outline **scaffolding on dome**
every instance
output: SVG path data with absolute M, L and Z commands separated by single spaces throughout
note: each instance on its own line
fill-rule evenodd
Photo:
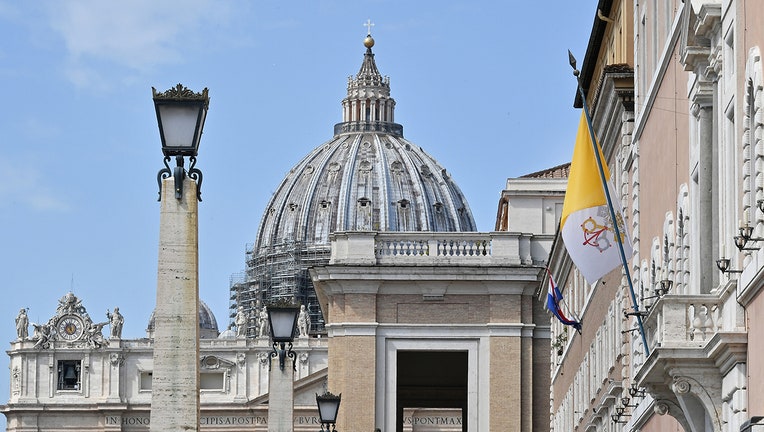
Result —
M 325 334 L 324 319 L 308 270 L 312 266 L 328 264 L 331 251 L 328 246 L 307 245 L 301 241 L 285 241 L 277 244 L 267 246 L 256 252 L 253 245 L 248 244 L 246 248 L 246 272 L 232 275 L 230 281 L 230 292 L 229 311 L 232 324 L 237 314 L 239 306 L 243 307 L 244 312 L 250 317 L 246 337 L 257 337 L 256 321 L 254 318 L 258 316 L 262 305 L 286 300 L 298 305 L 305 305 L 311 318 L 310 335 Z

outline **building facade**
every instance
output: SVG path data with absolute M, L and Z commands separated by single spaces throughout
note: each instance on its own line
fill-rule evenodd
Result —
M 597 135 L 609 161 L 614 182 L 619 188 L 635 251 L 628 264 L 645 328 L 646 347 L 642 341 L 623 271 L 618 269 L 591 286 L 582 281 L 558 238 L 549 261 L 574 310 L 579 311 L 585 327 L 580 335 L 553 324 L 552 411 L 552 430 L 609 431 L 752 431 L 760 428 L 764 397 L 757 387 L 762 367 L 760 349 L 754 342 L 761 331 L 759 319 L 762 260 L 760 247 L 764 205 L 761 156 L 761 74 L 760 49 L 764 36 L 757 23 L 764 15 L 764 5 L 753 1 L 731 0 L 644 2 L 600 1 L 582 71 Z M 633 70 L 633 107 L 614 107 L 606 103 L 613 66 L 623 62 Z M 619 37 L 633 42 L 633 47 L 617 54 Z M 608 125 L 606 117 L 622 119 Z
M 389 80 L 379 75 L 372 52 L 373 40 L 369 35 L 364 42 L 366 50 L 360 72 L 349 80 L 347 98 L 343 100 L 343 122 L 335 126 L 335 137 L 309 154 L 288 174 L 266 209 L 256 243 L 248 255 L 248 274 L 230 290 L 232 326 L 219 334 L 214 316 L 202 302 L 199 313 L 200 431 L 267 431 L 271 346 L 261 313 L 270 300 L 286 299 L 312 308 L 311 334 L 296 338 L 293 431 L 317 430 L 318 426 L 314 394 L 328 390 L 343 397 L 336 429 L 379 431 L 533 431 L 548 423 L 549 389 L 549 320 L 535 296 L 552 243 L 564 191 L 563 167 L 509 181 L 501 196 L 505 221 L 496 232 L 478 233 L 466 200 L 447 171 L 420 147 L 403 138 L 402 126 L 394 122 L 394 100 L 389 97 Z M 11 399 L 0 410 L 8 419 L 8 432 L 45 431 L 148 431 L 150 426 L 155 321 L 150 320 L 145 338 L 122 338 L 121 325 L 126 317 L 109 312 L 108 321 L 94 323 L 81 300 L 71 293 L 61 299 L 59 309 L 31 335 L 24 333 L 29 326 L 25 310 L 18 318 L 19 339 L 10 344 Z
M 48 321 L 38 324 L 33 322 L 34 333 L 13 342 L 9 351 L 11 380 L 10 400 L 0 408 L 7 418 L 7 431 L 149 431 L 150 417 L 153 360 L 153 322 L 148 323 L 146 338 L 121 338 L 121 323 L 115 319 L 116 311 L 103 322 L 94 322 L 88 313 L 83 300 L 68 292 L 59 302 L 58 308 Z M 256 338 L 237 337 L 231 329 L 218 334 L 215 316 L 202 301 L 200 311 L 200 370 L 201 430 L 216 431 L 267 430 L 268 389 L 271 346 L 268 336 Z M 295 396 L 294 431 L 315 431 L 319 424 L 314 396 L 326 389 L 327 357 L 326 339 L 317 338 L 299 338 L 294 342 L 297 361 L 294 386 Z M 103 329 L 110 329 L 110 336 L 103 336 Z
M 549 390 L 549 321 L 541 303 L 534 300 L 559 219 L 567 177 L 567 165 L 508 180 L 500 198 L 496 231 L 490 233 L 338 232 L 333 234 L 330 263 L 310 269 L 327 322 L 329 341 L 329 389 L 344 396 L 337 429 L 397 431 L 407 430 L 408 411 L 422 412 L 426 419 L 443 409 L 458 414 L 464 431 L 537 431 L 548 422 Z M 419 430 L 440 431 L 442 426 L 421 424 Z

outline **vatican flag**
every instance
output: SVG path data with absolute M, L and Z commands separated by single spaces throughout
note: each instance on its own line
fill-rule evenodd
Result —
M 623 264 L 618 243 L 623 245 L 624 259 L 631 257 L 633 253 L 632 247 L 627 235 L 619 201 L 616 196 L 610 194 L 620 238 L 616 238 L 616 232 L 606 196 L 607 185 L 602 182 L 585 114 L 582 113 L 576 140 L 561 217 L 560 228 L 564 243 L 571 258 L 589 284 L 593 283 L 616 267 Z M 605 179 L 609 179 L 610 174 L 598 143 L 595 149 L 599 154 Z

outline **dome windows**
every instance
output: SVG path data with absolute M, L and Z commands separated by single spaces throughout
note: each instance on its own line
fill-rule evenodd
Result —
M 370 205 L 371 204 L 371 200 L 365 197 L 363 197 L 358 199 L 358 203 L 360 207 L 366 207 Z

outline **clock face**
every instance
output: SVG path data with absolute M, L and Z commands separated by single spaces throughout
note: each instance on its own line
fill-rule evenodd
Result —
M 57 325 L 57 330 L 59 335 L 63 340 L 72 341 L 79 339 L 83 332 L 83 324 L 80 318 L 75 316 L 65 316 L 60 319 Z

